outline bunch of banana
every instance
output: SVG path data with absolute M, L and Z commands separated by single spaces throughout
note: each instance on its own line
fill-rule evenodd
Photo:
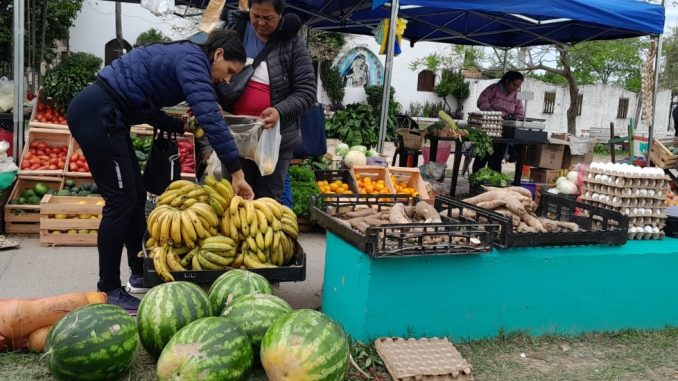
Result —
M 174 281 L 174 276 L 170 273 L 173 271 L 185 271 L 186 269 L 181 264 L 181 260 L 177 251 L 170 245 L 161 245 L 157 246 L 154 246 L 150 255 L 153 260 L 155 270 L 158 275 L 163 281 L 168 282 Z M 184 255 L 187 252 L 183 251 Z
M 224 179 L 217 181 L 211 174 L 205 177 L 203 188 L 209 196 L 208 203 L 215 211 L 220 218 L 230 206 L 230 204 L 234 195 L 234 191 L 230 182 Z
M 188 208 L 197 203 L 202 203 L 209 204 L 210 198 L 208 192 L 195 182 L 184 180 L 178 180 L 171 183 L 165 191 L 158 197 L 157 206 L 166 205 L 183 210 Z
M 178 248 L 184 245 L 191 249 L 195 247 L 198 240 L 207 238 L 218 234 L 216 227 L 220 224 L 218 217 L 214 211 L 207 203 L 197 202 L 182 210 L 166 204 L 159 205 L 151 212 L 147 220 L 147 227 L 151 237 L 156 243 L 163 244 L 168 244 Z
M 239 243 L 238 253 L 243 256 L 244 265 L 248 268 L 264 268 L 287 265 L 291 260 L 295 251 L 295 242 L 298 232 L 296 216 L 292 210 L 280 204 L 276 200 L 269 198 L 262 198 L 252 201 L 246 200 L 238 196 L 234 196 L 227 211 L 223 214 L 221 222 L 221 230 L 224 235 Z
M 240 267 L 242 261 L 238 262 L 236 253 L 237 245 L 231 238 L 220 236 L 213 236 L 205 239 L 201 242 L 200 247 L 191 258 L 191 268 L 194 270 L 221 270 L 230 267 Z

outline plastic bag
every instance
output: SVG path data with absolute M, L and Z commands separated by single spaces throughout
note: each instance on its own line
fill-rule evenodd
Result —
M 2 140 L 4 141 L 0 141 L 0 154 L 6 154 L 7 150 L 10 148 L 10 144 L 6 141 Z
M 221 162 L 214 150 L 209 157 L 206 163 L 206 168 L 204 174 L 204 176 L 212 175 L 214 177 L 219 181 L 222 177 L 222 167 Z
M 0 80 L 0 112 L 7 112 L 13 109 L 14 95 L 14 83 L 6 77 L 2 77 Z
M 175 5 L 175 0 L 141 0 L 140 5 L 144 8 L 148 10 L 155 15 L 158 16 L 170 15 L 170 14 L 174 13 Z
M 19 169 L 15 163 L 12 157 L 6 157 L 1 160 L 0 161 L 0 173 L 7 172 L 17 172 Z
M 254 155 L 254 160 L 260 170 L 260 174 L 263 176 L 271 175 L 275 170 L 279 156 L 279 150 L 281 141 L 280 124 L 278 120 L 274 128 L 264 130 L 261 134 Z
M 261 133 L 262 133 L 261 122 L 255 122 L 257 123 L 237 124 L 228 125 L 232 136 L 238 149 L 240 156 L 246 159 L 254 160 Z

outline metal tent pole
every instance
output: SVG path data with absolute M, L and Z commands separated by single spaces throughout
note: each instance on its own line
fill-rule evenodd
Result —
M 383 155 L 384 142 L 386 135 L 387 126 L 389 114 L 388 113 L 390 97 L 390 93 L 392 70 L 394 52 L 396 23 L 398 15 L 399 0 L 392 0 L 391 5 L 391 12 L 389 25 L 385 67 L 383 89 L 379 135 L 377 145 L 377 151 Z
M 24 27 L 25 18 L 24 11 L 24 0 L 14 0 L 13 5 L 13 34 L 14 38 L 13 43 L 13 66 L 14 88 L 13 122 L 14 126 L 13 131 L 14 135 L 13 140 L 13 158 L 18 164 L 19 160 L 19 155 L 22 151 L 24 128 L 23 101 L 24 97 Z
M 646 160 L 647 166 L 650 166 L 650 154 L 653 142 L 653 131 L 656 124 L 656 119 L 658 114 L 656 108 L 657 102 L 657 98 L 659 82 L 659 75 L 662 51 L 663 35 L 660 34 L 658 37 L 657 48 L 656 46 L 657 51 L 655 59 L 653 92 L 652 99 L 652 123 L 648 127 L 648 145 L 646 155 Z M 666 1 L 662 0 L 661 5 L 665 8 L 665 2 Z

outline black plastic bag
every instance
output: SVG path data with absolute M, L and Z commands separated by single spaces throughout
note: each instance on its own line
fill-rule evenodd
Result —
M 153 194 L 158 195 L 162 194 L 171 182 L 178 180 L 180 177 L 180 171 L 179 152 L 176 140 L 176 135 L 154 129 L 154 139 L 143 175 L 144 185 L 147 191 Z

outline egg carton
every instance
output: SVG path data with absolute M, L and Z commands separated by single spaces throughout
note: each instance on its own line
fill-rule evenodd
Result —
M 617 192 L 611 193 L 601 190 L 596 191 L 588 188 L 583 188 L 582 193 L 586 198 L 595 201 L 600 201 L 604 199 L 615 204 L 620 204 L 620 206 L 625 206 L 658 207 L 664 206 L 666 202 L 665 196 L 661 196 L 653 195 L 655 196 L 629 195 L 621 194 Z
M 648 178 L 659 179 L 668 177 L 661 168 L 649 167 L 642 168 L 637 166 L 633 166 L 626 164 L 600 163 L 594 162 L 590 164 L 588 171 L 598 174 L 602 174 L 618 176 L 628 178 L 641 178 L 639 179 Z
M 624 209 L 643 209 L 648 211 L 646 212 L 636 212 L 640 215 L 658 215 L 657 210 L 663 211 L 666 207 L 664 203 L 659 203 L 662 205 L 657 205 L 655 199 L 651 204 L 646 201 L 642 202 L 642 200 L 613 198 L 601 200 L 600 198 L 589 197 L 585 194 L 581 196 L 582 200 L 593 205 L 615 210 L 624 213 Z
M 662 230 L 658 233 L 635 233 L 629 232 L 628 234 L 629 240 L 662 240 L 665 238 L 665 234 Z
M 611 205 L 597 201 L 588 200 L 584 197 L 582 197 L 582 201 L 586 202 L 588 204 L 595 206 L 612 210 L 626 215 L 630 217 L 639 217 L 658 218 L 665 219 L 666 217 L 665 210 L 664 212 L 665 207 L 653 208 L 634 208 L 618 206 Z M 642 211 L 637 209 L 645 209 Z
M 589 171 L 584 177 L 584 183 L 605 185 L 617 188 L 641 188 L 662 189 L 667 188 L 669 184 L 669 180 L 665 178 L 631 178 L 620 176 L 600 174 L 595 174 Z
M 648 225 L 653 227 L 657 227 L 659 230 L 663 229 L 666 223 L 666 217 L 629 217 L 629 226 L 644 226 Z

